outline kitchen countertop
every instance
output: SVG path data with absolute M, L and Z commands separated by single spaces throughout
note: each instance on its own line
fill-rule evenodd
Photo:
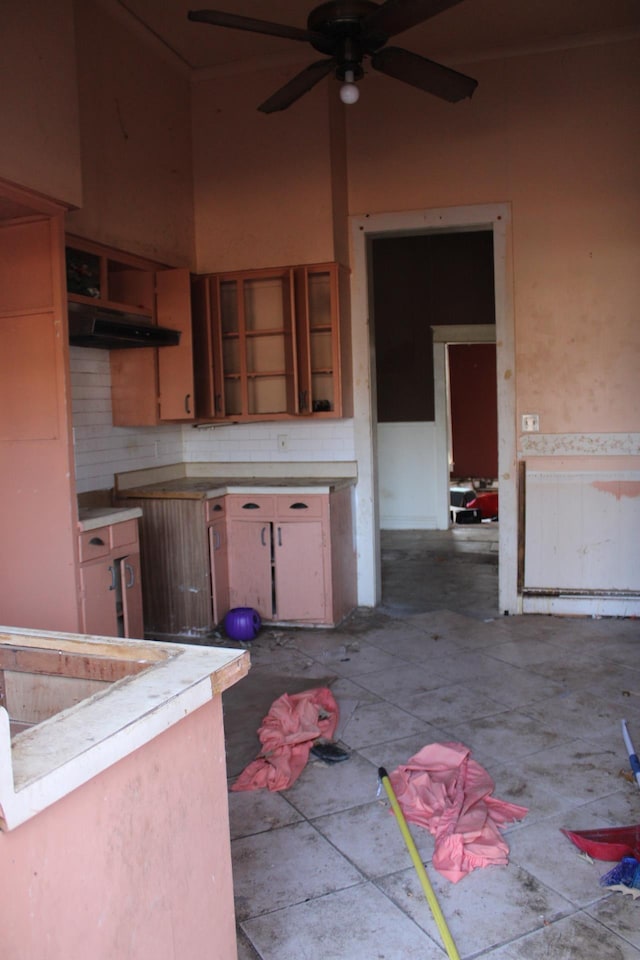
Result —
M 186 477 L 123 489 L 118 492 L 118 498 L 210 499 L 228 494 L 278 494 L 289 493 L 297 495 L 326 494 L 343 487 L 353 485 L 355 479 L 350 477 L 326 478 L 281 478 L 271 477 L 263 479 L 257 478 Z
M 142 516 L 142 510 L 138 507 L 125 508 L 121 507 L 101 507 L 89 508 L 79 508 L 78 515 L 78 528 L 80 532 L 84 532 L 97 529 L 104 526 L 122 522 L 133 519 L 136 519 Z

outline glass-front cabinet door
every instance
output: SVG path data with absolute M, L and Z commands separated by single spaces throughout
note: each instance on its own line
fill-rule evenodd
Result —
M 213 298 L 217 304 L 222 352 L 224 409 L 225 418 L 233 419 L 269 417 L 296 414 L 297 388 L 297 371 L 293 300 L 293 270 L 286 268 L 216 276 L 217 297 Z
M 238 281 L 234 280 L 219 280 L 219 295 L 220 325 L 222 349 L 223 383 L 224 413 L 228 416 L 241 415 L 243 411 L 242 406 L 242 392 L 241 385 L 242 367 L 240 357 L 240 337 Z
M 340 332 L 340 266 L 336 263 L 302 266 L 296 269 L 296 299 L 299 339 L 299 413 L 316 417 L 338 417 L 343 415 L 342 392 L 342 367 Z

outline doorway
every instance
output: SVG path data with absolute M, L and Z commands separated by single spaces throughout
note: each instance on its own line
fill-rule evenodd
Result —
M 381 596 L 381 585 L 378 448 L 374 343 L 369 322 L 373 307 L 370 249 L 371 241 L 376 238 L 419 234 L 441 230 L 490 230 L 493 236 L 499 441 L 498 454 L 501 491 L 501 519 L 499 535 L 499 607 L 502 612 L 518 613 L 517 578 L 517 505 L 515 459 L 515 394 L 513 378 L 514 354 L 509 251 L 510 237 L 510 208 L 506 203 L 444 209 L 352 217 L 353 270 L 352 277 L 352 326 L 354 357 L 355 397 L 354 438 L 358 468 L 356 507 L 357 546 L 359 559 L 358 578 L 359 604 L 375 607 Z M 444 485 L 441 474 L 440 483 L 444 489 L 437 491 L 438 502 L 447 502 L 448 476 Z
M 441 476 L 439 487 L 445 491 L 437 506 L 440 527 L 452 519 L 451 507 L 453 500 L 452 488 L 466 487 L 477 489 L 484 488 L 499 491 L 497 387 L 496 325 L 436 325 L 432 330 L 434 347 L 433 352 L 436 411 L 435 415 L 439 472 Z M 464 387 L 457 390 L 452 382 L 451 358 L 460 347 L 469 351 L 457 365 L 456 375 L 465 379 Z M 458 446 L 463 446 L 456 454 L 454 421 L 457 407 Z M 460 407 L 468 404 L 473 409 L 463 412 L 463 422 L 460 424 Z M 466 433 L 473 435 L 466 443 Z M 480 363 L 481 370 L 472 369 Z
M 441 454 L 437 441 L 443 408 L 434 395 L 444 384 L 435 382 L 433 331 L 447 324 L 446 329 L 463 328 L 472 332 L 463 338 L 449 336 L 449 343 L 473 344 L 475 326 L 494 329 L 495 313 L 493 238 L 491 230 L 439 231 L 371 239 L 369 253 L 372 293 L 372 337 L 375 360 L 376 405 L 374 412 L 377 444 L 378 508 L 380 530 L 446 528 L 448 514 L 440 508 L 442 496 L 448 491 L 449 482 L 439 483 L 442 471 Z M 459 390 L 453 393 L 454 380 L 448 375 L 445 384 L 450 402 L 446 414 L 449 429 L 462 424 L 465 409 L 478 404 L 469 370 L 461 371 Z M 496 458 L 493 479 L 497 476 L 496 424 L 494 415 L 492 443 Z M 451 404 L 459 403 L 460 415 L 453 424 L 450 416 Z M 463 432 L 454 438 L 462 443 L 460 455 L 469 444 Z M 492 390 L 495 411 L 495 366 Z

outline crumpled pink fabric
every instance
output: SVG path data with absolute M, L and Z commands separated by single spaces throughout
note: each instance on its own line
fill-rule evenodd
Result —
M 432 866 L 454 883 L 476 868 L 496 864 L 508 864 L 508 846 L 499 829 L 508 823 L 524 818 L 527 808 L 491 797 L 495 784 L 487 771 L 471 757 L 471 751 L 460 742 L 433 743 L 424 747 L 405 764 L 396 768 L 389 777 L 400 806 L 407 821 L 425 827 L 436 838 Z
M 331 691 L 325 687 L 318 687 L 292 695 L 284 694 L 273 702 L 258 731 L 262 749 L 258 757 L 245 768 L 232 786 L 232 791 L 244 791 L 266 788 L 272 791 L 284 790 L 294 783 L 306 765 L 311 748 L 315 740 L 321 738 L 332 739 L 338 722 L 339 709 Z

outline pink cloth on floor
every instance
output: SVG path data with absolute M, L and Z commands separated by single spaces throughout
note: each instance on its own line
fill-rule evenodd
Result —
M 263 748 L 259 756 L 244 769 L 232 786 L 232 791 L 247 791 L 266 787 L 272 791 L 284 790 L 293 784 L 304 768 L 314 741 L 319 738 L 332 739 L 338 722 L 339 709 L 331 691 L 324 686 L 292 695 L 284 694 L 273 702 L 258 731 L 258 735 Z
M 442 875 L 455 883 L 475 868 L 507 863 L 509 848 L 499 831 L 507 823 L 524 818 L 527 808 L 491 797 L 495 784 L 486 770 L 471 758 L 469 749 L 460 743 L 449 742 L 426 745 L 404 765 L 397 767 L 389 777 L 402 811 L 407 821 L 427 828 L 436 839 L 432 864 Z

